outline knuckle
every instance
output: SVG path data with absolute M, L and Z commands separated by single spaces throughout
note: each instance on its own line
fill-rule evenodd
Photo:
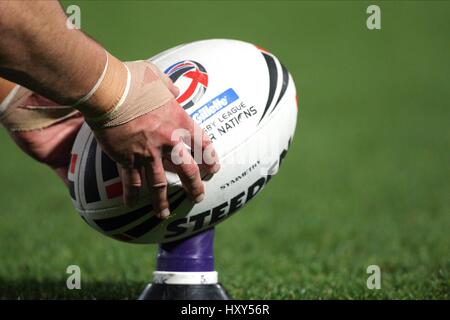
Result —
M 132 153 L 128 153 L 120 160 L 121 165 L 125 171 L 126 172 L 133 168 L 134 159 L 134 155 Z
M 191 166 L 187 166 L 185 169 L 185 173 L 187 178 L 191 181 L 195 181 L 199 176 L 200 175 L 200 171 L 197 165 L 193 165 Z
M 151 170 L 151 175 L 153 176 L 153 180 L 158 183 L 161 182 L 165 181 L 165 172 L 163 166 L 159 164 L 157 166 L 155 162 L 153 162 L 153 165 L 150 170 Z
M 168 185 L 166 182 L 160 181 L 153 181 L 148 184 L 149 188 L 150 189 L 156 194 L 153 194 L 157 196 L 157 194 L 161 191 L 159 190 L 164 191 L 166 190 Z
M 132 181 L 132 182 L 128 184 L 129 187 L 133 189 L 135 188 L 139 188 L 141 185 L 141 183 L 136 181 Z
M 154 189 L 163 189 L 167 187 L 167 181 L 162 181 L 160 182 L 154 182 L 151 187 Z

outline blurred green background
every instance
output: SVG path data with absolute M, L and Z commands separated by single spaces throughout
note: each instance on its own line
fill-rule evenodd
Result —
M 218 227 L 216 234 L 216 264 L 221 280 L 235 298 L 311 299 L 450 298 L 450 40 L 450 2 L 418 2 L 356 2 L 235 1 L 221 2 L 193 1 L 147 2 L 143 1 L 65 1 L 63 5 L 78 4 L 81 9 L 82 29 L 119 57 L 126 60 L 146 58 L 178 44 L 206 38 L 233 38 L 252 42 L 270 50 L 282 60 L 294 77 L 300 94 L 299 119 L 294 142 L 281 170 L 264 191 L 238 214 Z M 109 298 L 134 299 L 151 279 L 155 261 L 156 247 L 124 244 L 108 239 L 92 230 L 79 218 L 63 185 L 52 172 L 21 153 L 2 128 L 0 137 L 0 298 Z M 82 272 L 82 290 L 66 290 L 66 267 L 72 264 L 80 265 Z M 366 28 L 366 8 L 370 3 L 381 6 L 382 29 L 371 31 Z M 380 290 L 368 290 L 366 267 L 372 264 L 380 265 L 383 285 Z

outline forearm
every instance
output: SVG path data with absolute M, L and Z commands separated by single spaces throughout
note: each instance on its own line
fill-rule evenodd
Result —
M 100 76 L 105 65 L 106 55 L 102 47 L 78 30 L 66 28 L 66 17 L 58 1 L 0 1 L 0 76 L 27 87 L 40 94 L 62 104 L 72 104 L 85 95 L 93 87 Z

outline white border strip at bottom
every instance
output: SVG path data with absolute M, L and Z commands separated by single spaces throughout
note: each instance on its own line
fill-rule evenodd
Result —
M 218 274 L 216 271 L 208 272 L 181 272 L 159 271 L 155 271 L 153 274 L 153 283 L 164 284 L 218 284 Z

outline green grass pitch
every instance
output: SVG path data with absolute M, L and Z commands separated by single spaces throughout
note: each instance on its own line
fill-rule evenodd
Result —
M 81 8 L 82 28 L 120 58 L 129 60 L 146 58 L 180 43 L 209 38 L 235 38 L 255 43 L 275 53 L 292 73 L 297 85 L 300 103 L 298 125 L 294 141 L 281 170 L 264 191 L 245 208 L 216 229 L 216 264 L 221 281 L 235 298 L 266 299 L 450 299 L 450 40 L 450 2 L 377 2 L 381 8 L 382 30 L 371 31 L 366 28 L 366 7 L 373 2 L 301 2 L 289 1 L 171 2 L 70 1 L 63 4 L 78 4 Z M 98 234 L 83 223 L 73 208 L 68 193 L 53 173 L 21 153 L 1 129 L 0 137 L 0 298 L 21 299 L 34 298 L 135 299 L 150 280 L 155 262 L 156 246 L 122 244 Z M 74 263 L 82 269 L 81 290 L 67 290 L 66 285 L 66 267 Z M 381 290 L 368 290 L 366 267 L 373 264 L 379 265 L 382 273 Z

